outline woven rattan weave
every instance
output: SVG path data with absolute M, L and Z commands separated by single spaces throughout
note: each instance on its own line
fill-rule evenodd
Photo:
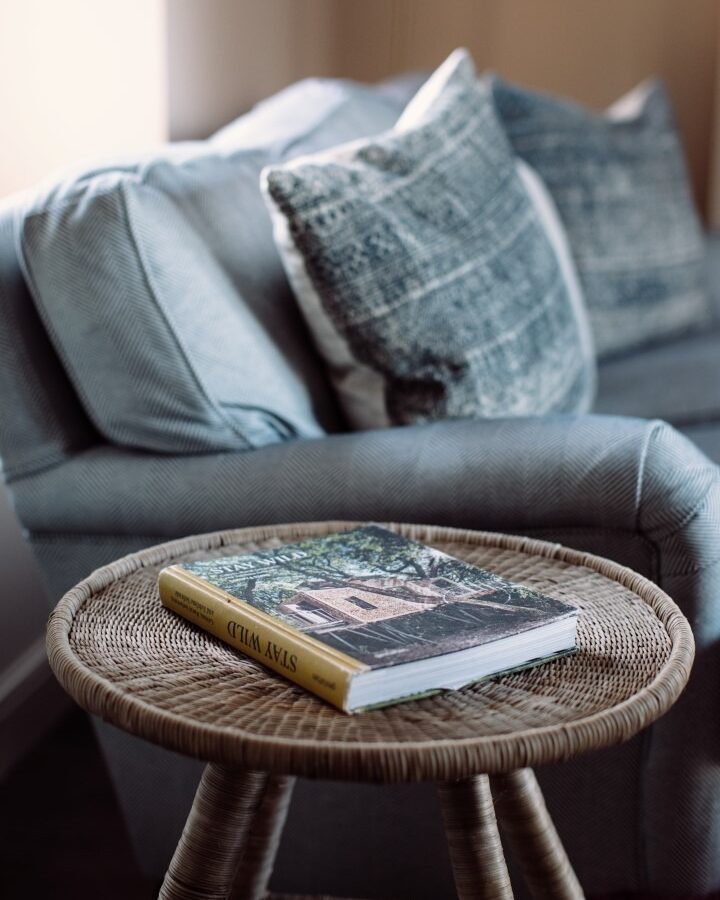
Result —
M 155 581 L 161 567 L 177 560 L 238 554 L 351 527 L 352 523 L 328 522 L 236 530 L 179 540 L 132 555 L 94 573 L 62 599 L 48 623 L 48 651 L 56 676 L 81 706 L 126 730 L 171 749 L 211 761 L 201 787 L 162 897 L 222 897 L 242 853 L 247 897 L 262 896 L 289 797 L 293 775 L 378 782 L 428 780 L 444 783 L 441 795 L 458 890 L 461 897 L 510 897 L 501 849 L 488 835 L 496 832 L 488 775 L 507 775 L 493 780 L 497 810 L 504 809 L 509 835 L 549 860 L 534 872 L 529 851 L 526 869 L 530 883 L 559 883 L 552 897 L 582 896 L 553 831 L 531 771 L 515 772 L 628 739 L 668 709 L 686 684 L 693 658 L 693 640 L 688 624 L 671 599 L 644 578 L 609 561 L 544 542 L 485 533 L 422 526 L 392 525 L 401 533 L 579 606 L 578 653 L 533 669 L 492 679 L 465 689 L 354 716 L 344 715 L 161 607 Z M 228 813 L 228 831 L 236 835 L 232 871 L 204 893 L 197 893 L 197 871 L 204 855 L 197 836 L 217 812 L 213 795 L 238 797 L 238 822 Z M 240 850 L 247 829 L 254 851 Z M 264 795 L 267 815 L 253 817 Z M 204 818 L 204 825 L 191 826 L 194 813 Z

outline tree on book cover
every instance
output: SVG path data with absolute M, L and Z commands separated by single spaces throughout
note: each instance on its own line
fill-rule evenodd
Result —
M 442 654 L 494 641 L 545 623 L 549 618 L 566 615 L 572 608 L 565 603 L 504 579 L 378 526 L 369 526 L 239 557 L 184 563 L 182 567 L 239 599 L 371 667 L 385 667 Z

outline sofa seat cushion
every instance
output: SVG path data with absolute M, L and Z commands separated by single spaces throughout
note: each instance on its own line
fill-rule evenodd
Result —
M 19 245 L 27 280 L 50 337 L 85 408 L 98 430 L 112 443 L 159 452 L 196 452 L 250 449 L 295 437 L 310 437 L 343 427 L 331 391 L 298 313 L 273 242 L 271 226 L 258 185 L 262 166 L 386 129 L 394 123 L 404 103 L 394 96 L 347 82 L 307 80 L 281 92 L 209 140 L 166 146 L 150 157 L 82 172 L 34 196 L 19 221 Z
M 602 363 L 599 368 L 597 397 L 594 410 L 600 413 L 664 419 L 679 427 L 715 421 L 720 422 L 720 328 L 716 327 L 708 332 L 683 338 Z

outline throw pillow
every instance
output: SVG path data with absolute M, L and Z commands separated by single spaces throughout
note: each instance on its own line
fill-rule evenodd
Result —
M 706 323 L 711 317 L 710 303 L 704 285 L 704 245 L 698 218 L 694 209 L 680 142 L 666 94 L 658 81 L 645 82 L 601 116 L 570 102 L 530 91 L 491 78 L 491 84 L 497 111 L 516 154 L 536 170 L 551 192 L 566 230 L 589 309 L 598 355 L 606 356 L 670 337 Z
M 19 241 L 26 277 L 47 330 L 86 409 L 101 434 L 118 444 L 162 452 L 201 452 L 248 449 L 292 437 L 318 435 L 342 426 L 335 400 L 289 288 L 273 241 L 271 225 L 259 188 L 259 173 L 265 164 L 388 128 L 402 111 L 403 101 L 348 82 L 308 80 L 288 88 L 207 141 L 167 146 L 148 159 L 86 171 L 34 198 L 19 224 Z
M 393 129 L 380 136 L 352 143 L 264 170 L 263 183 L 275 224 L 275 234 L 291 282 L 331 373 L 348 418 L 357 429 L 449 417 L 517 416 L 589 409 L 594 387 L 594 361 L 590 337 L 570 259 L 553 207 L 536 175 L 519 169 L 496 116 L 488 89 L 477 83 L 468 53 L 457 50 L 419 90 Z M 549 238 L 543 221 L 553 220 Z

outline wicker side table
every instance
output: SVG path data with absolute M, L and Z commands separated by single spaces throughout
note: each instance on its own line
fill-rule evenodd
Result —
M 487 533 L 404 525 L 392 526 L 403 534 L 580 606 L 577 653 L 531 670 L 495 678 L 462 690 L 353 716 L 344 715 L 162 608 L 155 585 L 159 568 L 173 561 L 248 552 L 351 527 L 358 523 L 329 522 L 228 531 L 176 541 L 133 554 L 94 573 L 60 600 L 48 626 L 48 651 L 55 675 L 82 707 L 125 730 L 173 750 L 209 761 L 159 896 L 168 900 L 264 896 L 296 775 L 380 783 L 425 780 L 437 781 L 458 896 L 462 898 L 511 898 L 512 892 L 496 822 L 497 817 L 535 895 L 560 899 L 584 896 L 546 810 L 532 767 L 629 739 L 665 712 L 684 689 L 695 650 L 689 625 L 672 601 L 652 583 L 615 563 L 548 543 Z

